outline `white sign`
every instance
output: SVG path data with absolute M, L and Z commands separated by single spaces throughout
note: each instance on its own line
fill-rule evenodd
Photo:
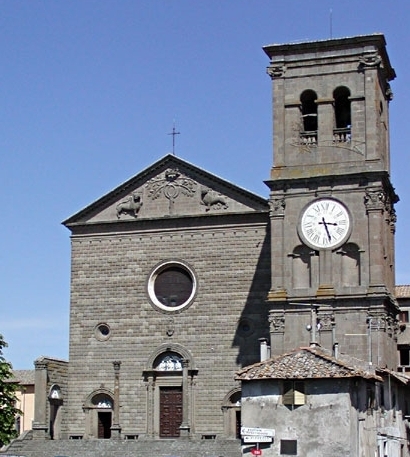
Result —
M 246 443 L 268 443 L 272 442 L 273 438 L 274 437 L 263 435 L 257 435 L 249 436 L 245 435 L 244 437 L 243 435 L 243 441 Z
M 241 435 L 244 436 L 250 436 L 261 435 L 265 436 L 274 437 L 275 435 L 275 430 L 271 429 L 257 428 L 241 427 Z

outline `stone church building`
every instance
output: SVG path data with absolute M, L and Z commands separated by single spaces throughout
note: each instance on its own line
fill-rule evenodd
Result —
M 390 180 L 389 103 L 392 98 L 389 82 L 395 78 L 382 34 L 263 47 L 270 61 L 267 71 L 272 80 L 273 120 L 273 164 L 264 177 L 269 195 L 264 199 L 174 156 L 169 154 L 63 222 L 72 234 L 69 362 L 43 358 L 36 361 L 36 410 L 32 440 L 49 438 L 71 441 L 105 439 L 120 441 L 179 440 L 215 442 L 222 439 L 237 443 L 245 420 L 255 421 L 254 410 L 244 418 L 240 383 L 253 381 L 246 368 L 262 360 L 279 357 L 303 346 L 306 360 L 314 360 L 317 348 L 329 352 L 324 365 L 337 363 L 337 375 L 347 382 L 357 378 L 366 397 L 366 383 L 383 383 L 383 373 L 374 371 L 379 368 L 393 375 L 397 369 L 398 306 L 395 296 L 394 257 L 395 208 L 398 198 Z M 362 369 L 341 369 L 337 362 L 341 356 L 353 356 Z M 253 376 L 275 380 L 275 373 L 256 369 Z M 408 377 L 389 377 L 402 384 L 400 392 L 406 392 Z M 247 389 L 247 397 L 259 397 L 263 389 Z M 297 379 L 296 365 L 284 377 Z M 281 403 L 280 382 L 273 387 Z M 367 455 L 350 450 L 343 456 Z

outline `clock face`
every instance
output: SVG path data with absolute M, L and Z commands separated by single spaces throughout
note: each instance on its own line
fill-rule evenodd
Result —
M 330 198 L 322 198 L 310 203 L 302 212 L 298 228 L 299 234 L 305 244 L 315 249 L 333 249 L 340 246 L 346 242 L 351 232 L 351 219 L 348 209 L 340 202 Z

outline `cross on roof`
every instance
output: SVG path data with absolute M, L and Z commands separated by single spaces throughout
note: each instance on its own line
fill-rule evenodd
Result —
M 175 124 L 174 122 L 173 128 L 171 133 L 168 133 L 168 135 L 172 135 L 172 154 L 175 155 L 175 136 L 181 133 L 179 132 L 177 132 L 175 128 Z

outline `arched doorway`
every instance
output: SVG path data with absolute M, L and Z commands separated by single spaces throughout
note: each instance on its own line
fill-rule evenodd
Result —
M 90 438 L 107 439 L 111 438 L 111 431 L 113 411 L 113 394 L 107 390 L 101 389 L 89 395 L 84 405 L 84 411 L 86 415 L 86 437 Z
M 223 401 L 222 408 L 224 415 L 224 425 L 225 435 L 230 438 L 235 438 L 240 439 L 241 437 L 240 431 L 241 425 L 241 390 L 239 387 L 230 391 L 225 397 Z
M 148 404 L 147 435 L 156 438 L 178 438 L 182 436 L 189 436 L 193 430 L 193 415 L 192 411 L 193 399 L 193 379 L 196 374 L 192 357 L 184 348 L 177 344 L 160 346 L 150 357 L 144 375 L 147 386 Z

